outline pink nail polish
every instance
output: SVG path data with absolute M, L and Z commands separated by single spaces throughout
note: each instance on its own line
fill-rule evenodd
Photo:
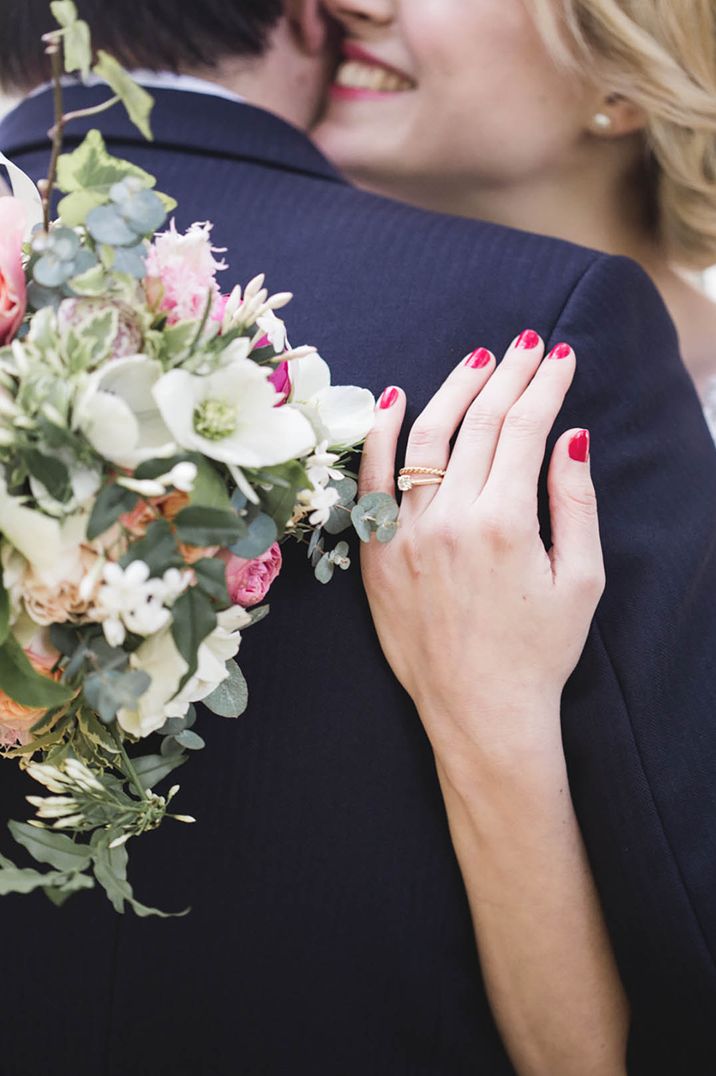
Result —
M 589 460 L 590 454 L 590 435 L 588 430 L 582 430 L 573 436 L 569 444 L 569 455 L 572 460 L 581 463 L 585 463 Z
M 549 359 L 556 359 L 558 360 L 567 358 L 572 354 L 572 350 L 569 344 L 565 343 L 560 343 L 552 349 L 548 356 Z
M 399 390 L 394 387 L 387 387 L 384 391 L 380 398 L 378 407 L 381 409 L 388 409 L 396 403 L 399 397 Z
M 486 367 L 492 359 L 492 354 L 487 348 L 479 348 L 469 354 L 465 360 L 464 364 L 473 369 L 478 369 Z
M 537 347 L 540 342 L 540 337 L 534 330 L 525 330 L 518 336 L 514 347 L 525 350 L 531 350 Z

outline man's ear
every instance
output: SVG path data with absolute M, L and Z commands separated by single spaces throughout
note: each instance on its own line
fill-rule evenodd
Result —
M 302 49 L 308 54 L 314 56 L 321 53 L 328 45 L 330 27 L 321 0 L 285 0 L 285 13 L 293 33 Z

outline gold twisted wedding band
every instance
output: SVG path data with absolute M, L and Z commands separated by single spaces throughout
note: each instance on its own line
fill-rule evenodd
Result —
M 404 467 L 399 472 L 397 485 L 400 492 L 406 492 L 418 486 L 440 485 L 445 477 L 446 473 L 445 469 L 422 467 Z

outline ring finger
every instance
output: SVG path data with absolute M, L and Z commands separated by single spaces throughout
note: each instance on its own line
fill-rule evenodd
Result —
M 404 467 L 415 468 L 446 469 L 449 461 L 451 439 L 459 427 L 466 412 L 491 376 L 495 368 L 495 359 L 493 354 L 485 348 L 479 348 L 468 355 L 449 376 L 414 423 L 409 436 Z M 428 507 L 439 487 L 438 483 L 415 486 L 404 494 L 400 515 L 408 516 L 420 514 Z

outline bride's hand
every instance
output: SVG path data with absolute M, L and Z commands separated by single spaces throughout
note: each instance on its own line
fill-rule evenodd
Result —
M 575 374 L 575 356 L 570 347 L 561 344 L 543 361 L 544 345 L 534 332 L 519 336 L 496 371 L 494 356 L 482 349 L 465 359 L 438 391 L 411 429 L 405 466 L 447 469 L 443 484 L 415 488 L 403 494 L 398 533 L 388 546 L 373 541 L 362 549 L 363 576 L 377 631 L 387 660 L 418 708 L 440 763 L 447 766 L 467 753 L 498 761 L 561 751 L 558 699 L 579 658 L 605 583 L 594 490 L 590 475 L 588 432 L 574 429 L 563 435 L 553 453 L 548 480 L 553 546 L 548 553 L 539 534 L 537 490 L 547 439 Z M 366 444 L 360 474 L 361 494 L 374 491 L 394 492 L 396 446 L 405 411 L 404 393 L 391 387 L 380 397 L 375 427 Z

